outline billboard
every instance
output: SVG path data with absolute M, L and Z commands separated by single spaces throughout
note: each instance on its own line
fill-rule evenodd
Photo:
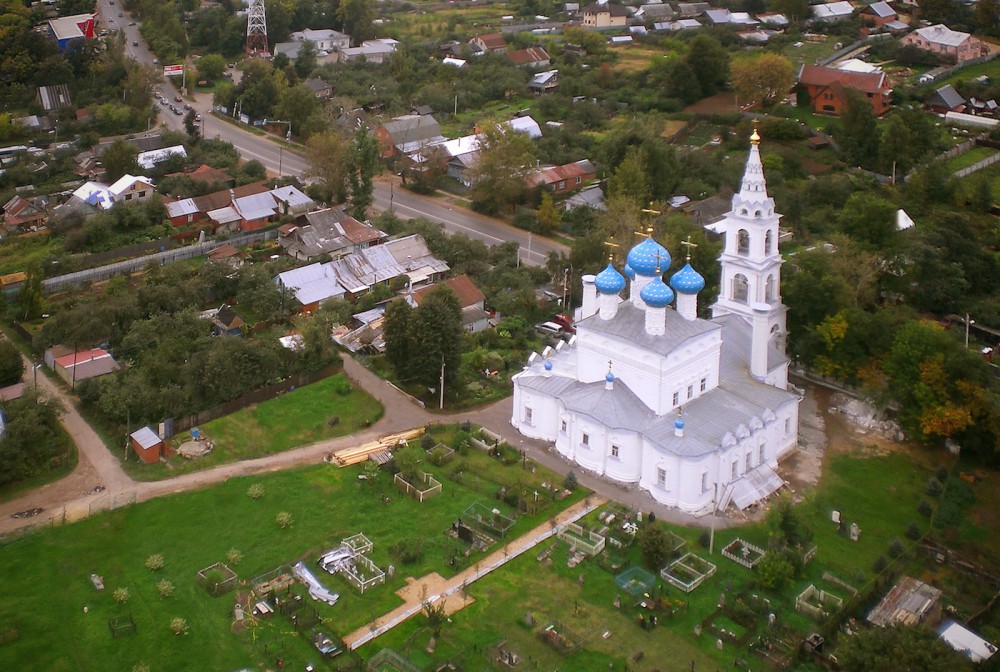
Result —
M 163 67 L 163 77 L 178 76 L 182 76 L 184 69 L 183 63 L 179 65 L 168 65 Z

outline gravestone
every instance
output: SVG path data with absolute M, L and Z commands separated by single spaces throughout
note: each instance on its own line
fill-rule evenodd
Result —
M 860 534 L 860 528 L 856 523 L 852 523 L 850 527 L 850 537 L 851 541 L 857 542 L 859 538 Z
M 723 650 L 724 644 L 723 645 L 723 641 L 720 637 L 720 639 L 717 639 L 716 646 L 717 650 Z
M 831 515 L 831 519 L 833 523 L 840 524 L 841 522 L 841 513 L 837 510 L 833 510 Z
M 619 609 L 621 608 L 621 600 L 620 596 L 616 596 L 613 604 L 614 608 Z
M 534 622 L 533 616 L 531 612 L 527 612 L 524 617 L 524 624 L 530 627 L 533 627 L 535 623 Z
M 697 623 L 694 627 L 694 634 L 699 637 L 702 633 L 702 625 Z
M 776 622 L 776 616 L 773 612 L 768 615 L 768 622 L 769 626 L 774 627 L 774 626 Z

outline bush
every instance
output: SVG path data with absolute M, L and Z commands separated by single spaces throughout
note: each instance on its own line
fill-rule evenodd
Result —
M 186 635 L 189 631 L 189 627 L 185 618 L 175 617 L 170 620 L 170 630 L 175 635 Z
M 930 477 L 927 482 L 925 490 L 925 494 L 932 497 L 939 497 L 942 491 L 942 483 L 935 477 Z
M 254 483 L 248 487 L 247 492 L 247 496 L 253 500 L 257 500 L 263 497 L 265 493 L 265 486 L 261 483 Z
M 916 522 L 910 522 L 905 533 L 907 537 L 912 540 L 916 540 L 920 538 L 921 532 L 919 527 Z
M 150 554 L 145 561 L 145 567 L 151 571 L 158 571 L 163 569 L 165 562 L 162 554 Z
M 243 556 L 242 552 L 235 548 L 231 548 L 227 553 L 227 563 L 234 566 L 238 565 L 242 562 Z
M 926 517 L 930 517 L 933 511 L 933 509 L 929 502 L 922 500 L 918 506 L 917 511 L 922 515 Z
M 426 432 L 421 438 L 421 446 L 425 451 L 429 451 L 436 445 L 436 441 L 433 436 Z
M 880 555 L 876 560 L 873 565 L 873 569 L 876 574 L 880 573 L 886 569 L 888 563 L 885 556 Z
M 905 551 L 905 548 L 901 541 L 897 538 L 892 540 L 889 545 L 888 552 L 891 558 L 895 559 L 901 557 Z
M 949 473 L 948 468 L 942 465 L 936 469 L 935 477 L 941 482 L 945 482 L 948 478 Z
M 293 518 L 291 514 L 286 511 L 282 511 L 277 514 L 275 519 L 277 524 L 281 529 L 285 529 L 291 526 L 293 522 Z
M 167 598 L 171 597 L 174 591 L 174 584 L 170 581 L 166 579 L 162 579 L 157 582 L 157 590 L 161 598 Z
M 572 491 L 576 489 L 578 485 L 578 481 L 574 471 L 570 470 L 567 474 L 564 480 L 563 486 L 567 490 Z
M 703 548 L 708 549 L 711 544 L 711 533 L 708 531 L 703 531 L 699 536 L 698 541 L 699 545 Z
M 114 590 L 112 595 L 115 602 L 119 604 L 126 604 L 130 596 L 129 591 L 127 587 L 120 587 Z
M 413 540 L 401 540 L 391 545 L 389 549 L 391 555 L 404 565 L 409 565 L 417 563 L 421 561 L 424 555 L 424 550 L 420 540 Z

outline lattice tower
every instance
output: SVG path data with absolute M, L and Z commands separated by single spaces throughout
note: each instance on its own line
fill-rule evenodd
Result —
M 250 0 L 248 16 L 247 36 L 245 48 L 247 57 L 267 57 L 269 54 L 264 0 Z

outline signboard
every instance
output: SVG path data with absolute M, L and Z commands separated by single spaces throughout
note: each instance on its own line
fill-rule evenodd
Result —
M 168 65 L 163 67 L 163 77 L 178 76 L 182 76 L 184 71 L 183 63 L 179 65 Z
M 248 124 L 250 123 L 250 119 L 248 115 L 244 114 L 240 114 L 239 117 L 240 121 L 244 124 Z

